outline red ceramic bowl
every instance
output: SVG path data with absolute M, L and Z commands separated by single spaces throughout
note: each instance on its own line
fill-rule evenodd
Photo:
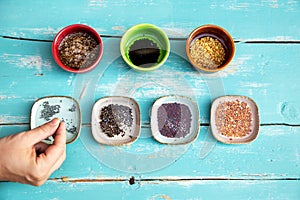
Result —
M 52 44 L 52 52 L 55 62 L 63 69 L 70 72 L 77 73 L 82 73 L 87 72 L 91 70 L 97 66 L 101 59 L 103 52 L 103 45 L 102 40 L 99 34 L 92 28 L 86 25 L 80 24 L 74 24 L 69 26 L 68 26 L 59 31 L 57 35 L 56 35 Z M 59 53 L 59 48 L 61 43 L 66 36 L 78 32 L 82 32 L 86 33 L 95 39 L 95 40 L 99 46 L 99 51 L 97 51 L 97 54 L 95 59 L 91 65 L 87 66 L 77 69 L 78 68 L 73 68 L 64 64 L 63 63 L 60 58 Z

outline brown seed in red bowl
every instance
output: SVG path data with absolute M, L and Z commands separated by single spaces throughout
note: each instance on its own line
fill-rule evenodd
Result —
M 91 70 L 97 66 L 101 59 L 103 52 L 103 45 L 102 40 L 99 34 L 95 30 L 90 27 L 86 25 L 80 24 L 73 24 L 62 29 L 55 37 L 52 46 L 52 52 L 54 59 L 59 66 L 65 70 L 70 72 L 77 73 L 83 73 Z

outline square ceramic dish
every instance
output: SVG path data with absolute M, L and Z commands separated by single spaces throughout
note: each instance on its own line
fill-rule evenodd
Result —
M 212 104 L 211 111 L 211 126 L 212 134 L 218 141 L 229 144 L 239 144 L 252 142 L 257 136 L 259 131 L 259 117 L 258 108 L 255 102 L 251 98 L 244 96 L 223 96 L 214 100 Z
M 197 104 L 193 100 L 189 98 L 184 96 L 179 96 L 172 95 L 159 98 L 155 101 L 152 107 L 151 114 L 151 129 L 153 137 L 159 142 L 166 144 L 185 144 L 189 143 L 193 141 L 197 138 L 199 132 L 200 124 L 200 113 Z
M 109 97 L 104 97 L 100 99 L 94 104 L 92 112 L 92 133 L 94 138 L 98 143 L 108 145 L 112 145 L 114 146 L 128 144 L 133 142 L 139 137 L 140 131 L 140 111 L 139 107 L 137 103 L 134 99 L 128 97 L 116 96 L 111 96 Z
M 60 120 L 65 122 L 66 128 L 66 132 L 67 136 L 66 143 L 70 143 L 75 141 L 78 137 L 80 133 L 81 125 L 81 114 L 80 107 L 78 103 L 74 98 L 66 96 L 47 96 L 49 97 L 44 97 L 37 100 L 32 107 L 31 112 L 31 120 L 30 124 L 32 129 L 48 122 L 55 118 L 59 118 Z M 44 140 L 45 143 L 52 144 L 54 140 L 52 136 Z

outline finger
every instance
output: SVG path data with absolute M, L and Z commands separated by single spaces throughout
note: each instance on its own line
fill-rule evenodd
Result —
M 66 131 L 65 122 L 62 122 L 60 123 L 55 135 L 54 140 L 54 146 L 55 144 L 59 145 L 63 145 L 65 149 L 66 145 Z
M 51 174 L 59 168 L 65 160 L 66 158 L 66 150 L 59 158 L 56 162 L 52 167 L 50 170 L 50 172 Z
M 34 145 L 37 155 L 38 155 L 45 152 L 46 150 L 49 146 L 49 145 L 43 142 L 40 142 Z
M 35 144 L 41 141 L 54 134 L 57 129 L 59 125 L 59 120 L 57 117 L 49 122 L 36 128 L 26 132 L 25 134 L 28 139 L 31 143 L 31 144 Z
M 54 139 L 54 143 L 47 148 L 45 152 L 43 157 L 39 160 L 39 162 L 43 162 L 44 166 L 52 166 L 51 169 L 59 159 L 60 157 L 65 156 L 66 146 L 66 132 L 65 123 L 63 122 L 61 122 L 56 132 L 56 135 Z

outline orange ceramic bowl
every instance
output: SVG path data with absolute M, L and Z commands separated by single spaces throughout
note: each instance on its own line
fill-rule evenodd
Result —
M 203 72 L 216 72 L 222 70 L 229 65 L 234 55 L 235 49 L 234 41 L 233 40 L 231 36 L 227 31 L 220 27 L 215 25 L 203 25 L 193 30 L 188 37 L 186 43 L 186 53 L 188 58 L 190 62 L 193 66 L 196 69 Z M 196 40 L 204 37 L 210 37 L 214 39 L 217 39 L 222 45 L 224 47 L 225 53 L 224 61 L 217 68 L 211 69 L 208 68 L 203 66 L 196 62 L 194 60 L 191 55 L 191 47 Z
M 70 72 L 77 73 L 82 73 L 87 72 L 93 69 L 97 66 L 101 59 L 103 52 L 103 45 L 102 40 L 99 34 L 92 28 L 86 25 L 80 24 L 74 24 L 64 28 L 56 35 L 52 44 L 52 52 L 55 62 L 63 69 Z M 62 42 L 67 36 L 74 33 L 78 33 L 79 32 L 87 33 L 90 36 L 96 41 L 97 45 L 97 51 L 96 56 L 93 60 L 88 66 L 76 68 L 63 64 L 63 63 L 60 57 L 59 49 Z

